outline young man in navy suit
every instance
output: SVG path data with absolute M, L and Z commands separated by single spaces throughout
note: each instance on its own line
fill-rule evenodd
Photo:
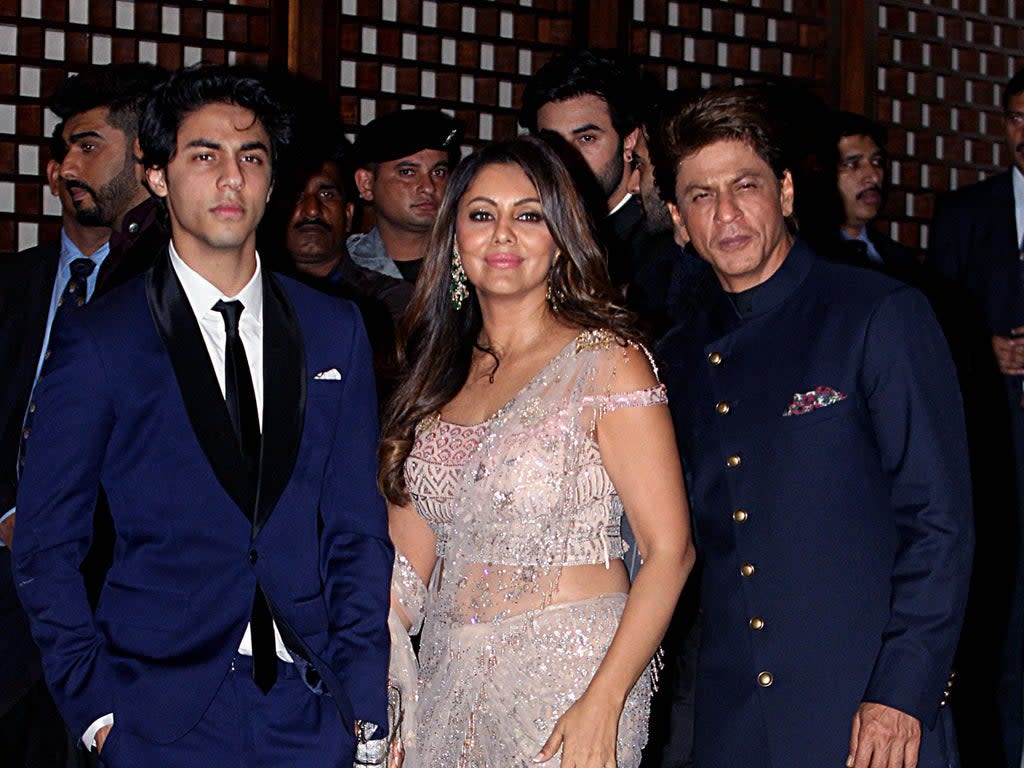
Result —
M 667 118 L 656 146 L 657 179 L 680 241 L 689 240 L 718 277 L 719 286 L 707 308 L 666 336 L 658 347 L 689 488 L 697 546 L 703 557 L 701 647 L 697 664 L 694 764 L 697 768 L 846 765 L 850 768 L 946 768 L 959 764 L 947 701 L 949 675 L 965 606 L 973 541 L 969 476 L 960 398 L 949 350 L 924 295 L 883 275 L 821 259 L 787 227 L 796 194 L 777 119 L 763 90 L 744 88 L 710 92 Z
M 357 738 L 386 723 L 387 611 L 392 554 L 382 501 L 375 488 L 376 407 L 369 349 L 356 307 L 266 272 L 255 249 L 255 231 L 270 195 L 278 149 L 289 138 L 289 119 L 259 79 L 231 67 L 183 69 L 157 90 L 144 113 L 140 139 L 149 186 L 167 208 L 172 241 L 149 271 L 60 324 L 39 387 L 26 467 L 19 488 L 15 575 L 54 697 L 71 728 L 109 766 L 350 766 Z M 103 487 L 117 533 L 114 559 L 95 612 L 90 611 L 78 567 L 89 543 L 93 501 Z

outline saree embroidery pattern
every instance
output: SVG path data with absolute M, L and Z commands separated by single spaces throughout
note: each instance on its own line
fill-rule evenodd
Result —
M 612 393 L 616 366 L 623 357 L 637 351 L 606 331 L 583 331 L 492 417 L 478 426 L 460 426 L 432 417 L 421 424 L 404 472 L 413 502 L 437 535 L 437 564 L 432 578 L 420 650 L 421 680 L 416 766 L 529 766 L 561 714 L 582 694 L 604 656 L 618 623 L 627 596 L 617 593 L 574 602 L 558 602 L 556 595 L 563 566 L 606 564 L 622 555 L 620 528 L 622 504 L 602 464 L 594 435 L 600 415 L 619 407 L 635 407 L 666 402 L 662 385 L 638 392 Z M 645 740 L 651 683 L 648 669 L 631 691 L 619 727 L 618 756 L 620 766 L 637 766 Z

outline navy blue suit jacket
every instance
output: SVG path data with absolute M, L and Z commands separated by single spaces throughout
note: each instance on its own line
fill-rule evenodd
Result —
M 0 516 L 14 505 L 17 483 L 17 467 L 22 426 L 38 364 L 60 253 L 60 241 L 51 241 L 0 260 L 0 370 L 5 372 L 0 394 Z M 0 552 L 0 654 L 0 714 L 6 712 L 42 674 L 38 651 L 29 633 L 28 623 L 14 588 L 9 549 L 3 548 Z
M 697 547 L 704 561 L 702 589 L 702 642 L 697 669 L 695 764 L 700 767 L 841 766 L 847 755 L 852 718 L 861 701 L 879 702 L 911 714 L 922 722 L 921 768 L 944 766 L 955 751 L 943 698 L 964 611 L 972 552 L 971 498 L 963 418 L 954 367 L 935 319 L 923 295 L 882 275 L 820 260 L 798 239 L 778 271 L 755 290 L 753 315 L 742 321 L 721 287 L 712 308 L 668 335 L 658 347 L 687 478 Z M 796 398 L 820 388 L 816 407 L 787 416 Z
M 970 298 L 986 318 L 992 333 L 1007 336 L 1012 328 L 1024 325 L 1024 292 L 1021 285 L 1019 256 L 1012 184 L 1012 172 L 1008 171 L 938 198 L 930 230 L 927 260 L 935 269 L 966 287 Z
M 248 621 L 257 582 L 269 596 L 277 623 L 291 648 L 312 663 L 325 681 L 348 733 L 355 718 L 386 724 L 387 616 L 392 555 L 383 502 L 375 487 L 376 407 L 369 346 L 355 306 L 264 272 L 264 403 L 263 446 L 258 492 L 245 481 L 245 471 L 223 399 L 197 323 L 165 253 L 151 271 L 85 307 L 59 329 L 40 386 L 28 460 L 19 486 L 15 576 L 55 699 L 73 732 L 80 735 L 99 716 L 112 711 L 117 725 L 158 743 L 177 739 L 198 721 L 228 671 Z M 89 545 L 93 509 L 100 486 L 107 494 L 117 536 L 113 561 L 95 613 L 90 610 L 78 566 Z M 340 380 L 316 379 L 316 372 L 340 371 Z

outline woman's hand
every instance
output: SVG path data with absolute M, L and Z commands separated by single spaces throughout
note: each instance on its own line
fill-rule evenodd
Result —
M 534 760 L 539 763 L 547 762 L 555 756 L 561 747 L 562 753 L 560 768 L 615 768 L 617 732 L 622 706 L 614 704 L 604 697 L 598 697 L 588 692 L 583 695 L 560 717 L 548 739 Z

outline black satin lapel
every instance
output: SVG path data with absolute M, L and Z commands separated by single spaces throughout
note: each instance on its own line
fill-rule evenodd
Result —
M 276 504 L 291 476 L 298 453 L 304 421 L 307 382 L 303 335 L 291 302 L 281 285 L 268 271 L 263 271 L 263 344 L 264 399 L 261 462 L 257 507 L 253 527 L 253 537 L 257 535 Z
M 252 520 L 255 507 L 255 494 L 244 465 L 219 384 L 198 324 L 165 250 L 157 259 L 146 281 L 147 298 L 155 324 L 169 355 L 193 430 L 218 480 L 248 519 Z

